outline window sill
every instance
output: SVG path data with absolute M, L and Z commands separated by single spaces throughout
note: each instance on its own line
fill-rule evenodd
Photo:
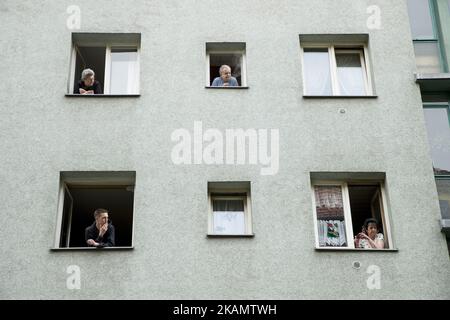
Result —
M 228 90 L 245 89 L 249 89 L 249 87 L 247 86 L 230 87 L 217 87 L 209 86 L 205 86 L 206 89 L 211 89 Z
M 331 247 L 317 247 L 316 246 L 315 251 L 322 252 L 329 251 L 338 252 L 336 251 L 364 252 L 397 252 L 400 250 L 396 249 L 370 249 L 350 248 L 343 248 L 335 247 L 337 248 Z
M 51 248 L 50 251 L 90 251 L 95 250 L 99 251 L 108 250 L 117 251 L 128 250 L 132 250 L 135 248 L 132 246 L 130 247 L 104 247 L 100 248 L 94 247 L 78 247 L 58 248 Z
M 140 94 L 84 94 L 86 95 L 80 94 L 65 94 L 66 97 L 70 97 L 89 98 L 109 98 L 122 97 L 120 98 L 130 97 L 134 98 L 136 97 L 140 97 Z
M 254 234 L 236 234 L 238 235 L 232 234 L 228 234 L 230 235 L 224 234 L 212 234 L 208 233 L 207 236 L 207 238 L 252 238 L 256 235 Z
M 368 95 L 354 96 L 332 95 L 334 96 L 328 95 L 303 95 L 303 98 L 308 99 L 375 99 L 379 97 L 376 95 Z

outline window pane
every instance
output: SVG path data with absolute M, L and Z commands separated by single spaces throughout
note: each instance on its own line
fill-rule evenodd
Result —
M 441 67 L 440 63 L 438 43 L 436 42 L 414 42 L 415 55 L 416 59 L 416 64 L 419 72 L 426 73 L 437 73 L 441 72 Z
M 243 200 L 214 200 L 213 203 L 213 211 L 244 211 L 244 205 Z
M 245 234 L 245 222 L 244 205 L 243 200 L 213 200 L 213 230 L 215 234 Z
M 411 29 L 413 39 L 434 38 L 433 26 L 430 8 L 428 0 L 408 0 L 408 10 Z
M 365 76 L 361 64 L 361 59 L 359 53 L 336 53 L 336 57 L 337 71 L 338 81 L 341 95 L 366 95 L 365 84 Z
M 438 179 L 440 180 L 436 180 L 437 187 L 442 218 L 445 219 L 450 219 L 450 179 L 444 180 Z
M 104 77 L 105 65 L 105 59 L 106 47 L 84 47 L 76 46 L 76 61 L 74 85 L 75 85 L 80 81 L 82 72 L 84 69 L 88 68 L 92 69 L 95 73 L 95 80 L 100 82 L 100 87 L 103 92 Z M 73 93 L 79 93 L 78 91 Z
M 424 110 L 429 142 L 431 147 L 431 154 L 434 168 L 436 173 L 450 173 L 450 128 L 448 112 L 448 108 L 425 108 Z
M 340 186 L 315 186 L 315 195 L 318 231 L 319 245 L 320 247 L 333 246 L 341 247 L 347 245 L 345 226 L 342 191 Z
M 330 69 L 328 49 L 304 49 L 304 74 L 306 90 L 306 95 L 333 95 L 332 90 Z
M 231 69 L 231 76 L 236 78 L 239 86 L 243 85 L 242 84 L 242 54 L 238 53 L 233 53 L 215 54 L 211 53 L 210 56 L 210 86 L 216 77 L 220 77 L 220 73 L 219 70 L 222 65 L 228 65 Z
M 131 50 L 126 51 L 120 50 L 113 50 L 111 53 L 111 75 L 110 94 L 127 94 L 138 93 L 136 80 L 137 64 L 137 50 Z

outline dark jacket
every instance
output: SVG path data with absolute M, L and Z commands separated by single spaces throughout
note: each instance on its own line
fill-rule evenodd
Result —
M 95 241 L 100 244 L 99 247 L 110 247 L 115 246 L 115 231 L 114 226 L 113 226 L 111 221 L 109 221 L 108 226 L 108 228 L 105 234 L 101 238 L 99 235 L 99 231 L 96 226 L 95 222 L 90 226 L 85 229 L 85 242 L 89 239 L 93 239 Z
M 85 82 L 81 80 L 77 82 L 76 83 L 74 87 L 74 94 L 80 94 L 79 90 L 80 88 L 86 90 L 86 91 L 93 90 L 94 92 L 94 94 L 103 94 L 101 85 L 99 81 L 95 80 L 93 85 L 91 86 L 87 86 L 83 83 Z

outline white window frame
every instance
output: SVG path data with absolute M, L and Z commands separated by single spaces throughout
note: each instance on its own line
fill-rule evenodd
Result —
M 208 235 L 215 236 L 249 236 L 253 235 L 252 230 L 252 221 L 251 198 L 248 190 L 242 189 L 216 189 L 208 192 Z M 213 201 L 216 200 L 243 200 L 244 206 L 245 233 L 241 234 L 220 234 L 214 232 L 214 220 Z M 242 195 L 233 195 L 237 193 Z M 216 193 L 220 195 L 212 195 Z
M 381 215 L 381 221 L 377 222 L 382 225 L 384 230 L 385 248 L 379 250 L 386 250 L 394 248 L 391 230 L 389 214 L 385 189 L 384 181 L 374 180 L 366 180 L 362 181 L 356 180 L 348 180 L 344 181 L 334 180 L 316 180 L 311 183 L 312 205 L 314 222 L 315 244 L 315 248 L 322 250 L 346 250 L 350 249 L 361 250 L 368 250 L 370 249 L 355 248 L 350 201 L 349 190 L 348 185 L 373 185 L 377 184 L 381 193 L 381 202 L 380 209 L 382 210 Z M 319 243 L 318 230 L 318 221 L 316 208 L 315 189 L 316 186 L 337 186 L 341 187 L 343 203 L 345 225 L 347 242 L 347 246 L 343 247 L 321 247 Z
M 140 93 L 140 45 L 133 42 L 127 43 L 121 43 L 107 42 L 109 43 L 100 42 L 96 44 L 88 43 L 90 44 L 83 44 L 83 42 L 79 42 L 72 44 L 71 65 L 70 72 L 69 93 L 73 93 L 74 87 L 74 81 L 79 79 L 75 79 L 76 57 L 76 46 L 88 47 L 106 46 L 105 55 L 105 59 L 103 91 L 103 95 L 110 95 L 111 73 L 111 53 L 113 49 L 125 49 L 136 50 L 137 54 L 137 63 L 135 77 L 134 81 L 135 85 L 135 92 L 126 94 L 119 94 L 122 95 L 135 95 Z
M 210 71 L 210 55 L 213 54 L 237 54 L 241 55 L 241 86 L 239 87 L 247 87 L 246 65 L 246 55 L 245 50 L 207 50 L 206 55 L 206 87 L 211 87 L 210 82 L 211 84 Z
M 301 57 L 302 67 L 303 95 L 306 96 L 315 96 L 307 93 L 307 84 L 304 70 L 305 66 L 304 55 L 304 49 L 328 49 L 329 62 L 332 90 L 332 96 L 347 96 L 341 94 L 337 74 L 336 51 L 339 53 L 357 53 L 359 51 L 364 80 L 365 94 L 360 96 L 373 96 L 373 86 L 372 82 L 368 51 L 368 46 L 364 43 L 344 43 L 334 44 L 318 43 L 316 44 L 306 44 L 301 46 Z

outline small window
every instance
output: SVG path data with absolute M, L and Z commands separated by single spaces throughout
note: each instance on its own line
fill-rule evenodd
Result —
M 58 228 L 55 243 L 55 248 L 71 248 L 88 247 L 86 236 L 87 228 L 94 226 L 96 221 L 93 213 L 98 209 L 105 209 L 107 218 L 108 226 L 113 225 L 107 230 L 113 230 L 114 234 L 108 233 L 109 238 L 104 240 L 105 246 L 122 247 L 132 247 L 133 206 L 134 200 L 135 172 L 61 172 L 60 193 L 58 212 Z
M 140 34 L 89 34 L 77 33 L 73 35 L 73 42 L 72 63 L 70 80 L 70 92 L 74 94 L 86 93 L 120 95 L 132 95 L 139 94 L 139 66 Z
M 312 45 L 303 46 L 303 64 L 304 86 L 304 95 L 309 96 L 362 96 L 373 95 L 371 82 L 368 70 L 367 49 L 364 45 L 358 46 Z
M 324 182 L 316 181 L 313 184 L 313 194 L 314 212 L 316 227 L 316 247 L 321 248 L 347 248 L 370 249 L 389 249 L 392 242 L 390 238 L 389 224 L 387 218 L 386 205 L 383 186 L 381 182 L 369 181 L 362 182 L 322 181 Z
M 246 66 L 245 43 L 206 43 L 206 87 L 222 88 L 245 87 L 247 86 L 246 79 Z
M 442 72 L 441 55 L 441 51 L 436 22 L 435 24 L 436 12 L 433 0 L 407 0 L 408 10 L 412 37 L 414 45 L 417 69 L 422 73 L 438 73 Z
M 209 183 L 208 192 L 209 205 L 208 222 L 208 235 L 227 236 L 247 236 L 252 235 L 251 208 L 250 190 L 248 182 L 218 182 L 214 183 Z

